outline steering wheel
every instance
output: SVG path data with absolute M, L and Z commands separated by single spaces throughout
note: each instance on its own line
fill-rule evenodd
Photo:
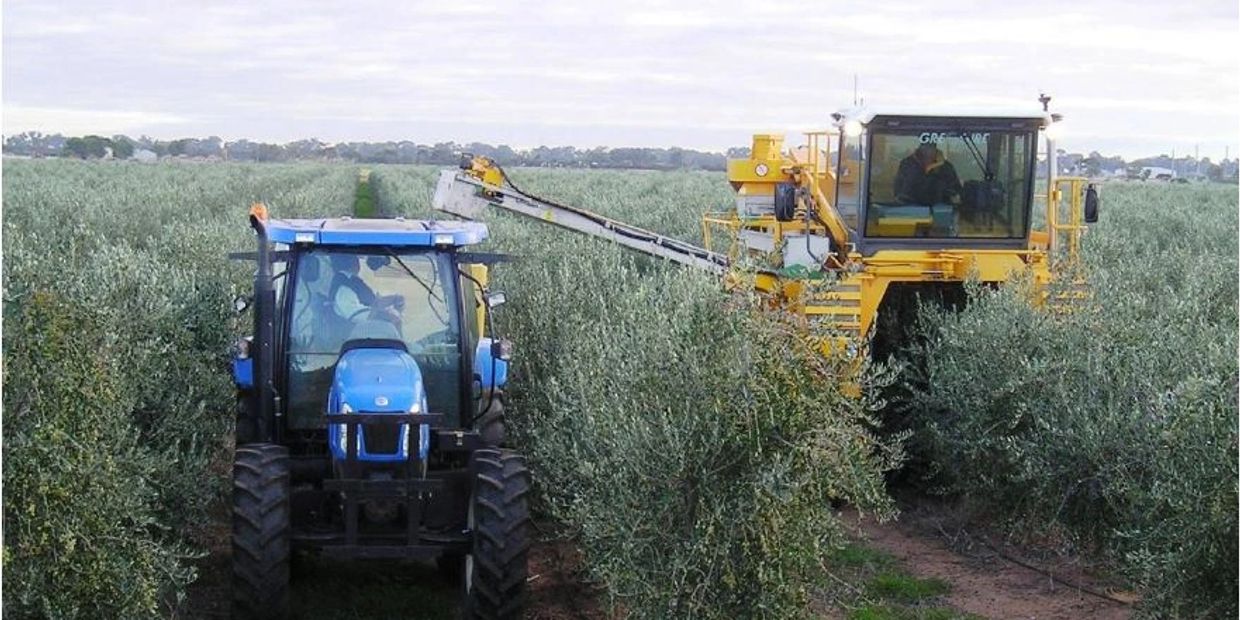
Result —
M 394 325 L 398 334 L 403 332 L 403 326 L 399 314 L 386 308 L 374 307 L 364 307 L 351 314 L 346 320 L 351 323 L 366 312 L 371 312 L 371 320 L 380 320 L 388 322 Z

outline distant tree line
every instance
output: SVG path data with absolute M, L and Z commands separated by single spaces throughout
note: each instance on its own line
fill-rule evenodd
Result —
M 125 140 L 117 140 L 94 135 L 89 135 L 82 137 L 73 137 L 65 139 L 60 151 L 63 156 L 85 159 L 112 157 L 120 159 L 130 158 L 135 150 L 131 141 Z
M 27 132 L 6 137 L 2 145 L 5 154 L 35 157 L 118 158 L 187 158 L 263 162 L 311 160 L 369 163 L 449 165 L 459 162 L 461 153 L 484 155 L 508 166 L 573 167 L 725 170 L 727 157 L 747 157 L 748 149 L 730 149 L 727 153 L 707 152 L 681 148 L 600 147 L 585 149 L 568 146 L 515 149 L 507 145 L 443 142 L 427 145 L 409 141 L 328 143 L 312 138 L 281 144 L 257 142 L 245 139 L 226 141 L 218 137 L 159 140 L 146 136 L 132 138 L 122 135 L 107 137 L 95 135 L 67 138 L 59 134 L 48 135 L 37 132 Z
M 699 151 L 685 148 L 599 147 L 584 149 L 568 146 L 515 149 L 507 145 L 443 142 L 427 145 L 409 141 L 327 143 L 313 138 L 278 144 L 244 140 L 226 141 L 219 137 L 158 140 L 145 135 L 135 139 L 124 135 L 70 137 L 26 131 L 3 139 L 4 154 L 35 157 L 55 157 L 136 159 L 181 158 L 257 162 L 310 161 L 343 161 L 363 163 L 455 165 L 463 152 L 484 155 L 506 166 L 650 169 L 661 170 L 691 169 L 725 171 L 727 159 L 748 157 L 749 148 L 732 148 L 723 153 Z M 1059 150 L 1057 162 L 1060 174 L 1141 178 L 1150 167 L 1171 169 L 1176 177 L 1221 181 L 1236 181 L 1240 162 L 1234 158 L 1215 163 L 1208 158 L 1156 156 L 1127 161 L 1118 156 L 1103 156 L 1095 150 L 1086 155 Z

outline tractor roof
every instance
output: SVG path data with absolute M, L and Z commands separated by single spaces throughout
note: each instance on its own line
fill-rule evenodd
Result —
M 326 219 L 271 219 L 267 225 L 268 238 L 274 242 L 290 244 L 297 243 L 327 245 L 360 246 L 461 246 L 479 243 L 488 238 L 486 224 L 475 222 L 393 219 L 356 219 L 348 217 Z

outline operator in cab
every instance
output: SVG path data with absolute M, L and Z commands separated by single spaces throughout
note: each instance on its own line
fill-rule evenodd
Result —
M 934 143 L 921 143 L 915 151 L 900 162 L 895 180 L 894 192 L 897 199 L 904 204 L 931 205 L 956 203 L 961 192 L 961 184 L 954 167 L 945 157 Z
M 335 273 L 331 282 L 328 296 L 333 308 L 340 317 L 351 320 L 357 320 L 369 310 L 373 318 L 383 318 L 399 324 L 399 312 L 403 310 L 404 300 L 400 295 L 379 296 L 360 276 L 361 265 L 359 257 L 352 254 L 335 254 L 330 258 Z M 366 260 L 372 271 L 386 264 L 382 257 L 371 256 Z M 378 260 L 377 266 L 370 262 Z

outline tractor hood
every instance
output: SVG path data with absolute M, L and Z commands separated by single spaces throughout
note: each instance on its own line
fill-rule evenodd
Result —
M 354 412 L 408 412 L 415 403 L 420 406 L 424 405 L 425 396 L 420 369 L 414 359 L 403 350 L 392 348 L 360 348 L 346 351 L 341 357 L 337 365 L 333 382 L 333 391 L 338 397 L 337 406 L 349 405 Z
M 422 375 L 416 362 L 403 348 L 387 347 L 365 347 L 351 348 L 347 347 L 337 363 L 328 402 L 329 411 L 344 413 L 401 413 L 426 411 L 426 396 Z M 408 424 L 384 428 L 376 426 L 361 430 L 362 441 L 358 451 L 358 458 L 367 461 L 402 461 L 408 458 Z M 345 458 L 347 446 L 343 425 L 334 425 L 329 431 L 332 452 L 338 458 Z M 419 429 L 417 442 L 419 451 L 424 453 L 429 433 L 423 424 Z

